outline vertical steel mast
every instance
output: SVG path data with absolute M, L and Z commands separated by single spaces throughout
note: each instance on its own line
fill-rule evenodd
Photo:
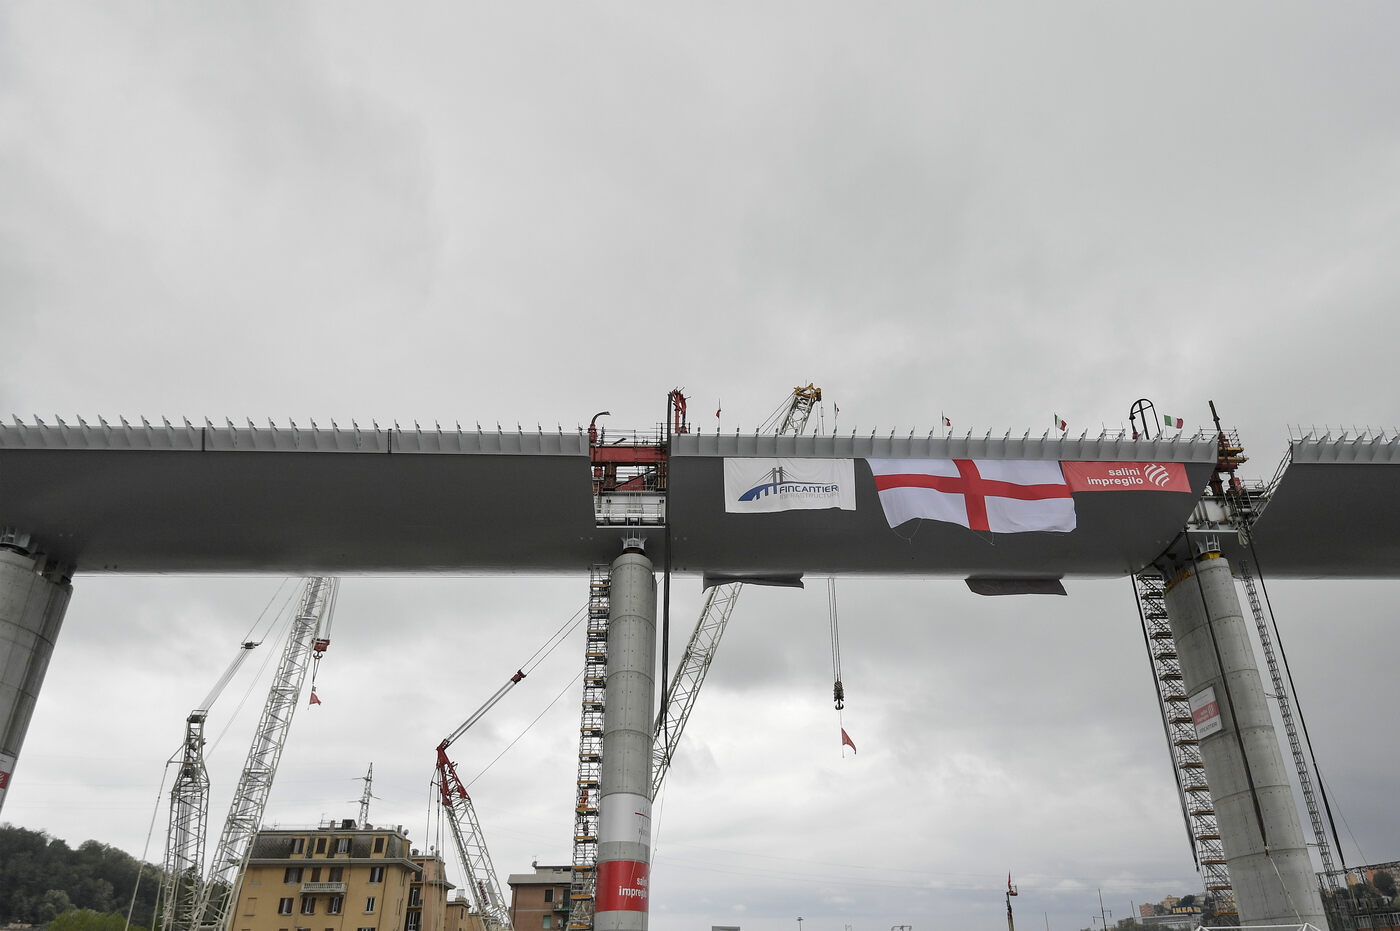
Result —
M 206 927 L 221 931 L 227 924 L 233 902 L 233 885 L 253 837 L 259 827 L 311 660 L 314 640 L 332 615 L 339 579 L 318 577 L 307 580 L 287 642 L 252 742 L 196 913 Z
M 161 930 L 188 929 L 197 923 L 198 908 L 201 891 L 207 826 L 209 779 L 203 756 L 205 710 L 195 710 L 188 718 L 180 765 L 171 794 L 171 809 L 161 890 Z

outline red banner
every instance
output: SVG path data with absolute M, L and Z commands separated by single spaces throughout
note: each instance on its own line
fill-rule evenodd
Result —
M 1072 492 L 1110 491 L 1164 491 L 1194 493 L 1187 476 L 1185 466 L 1180 463 L 1063 461 L 1061 465 L 1065 479 Z
M 648 911 L 649 864 L 641 861 L 616 860 L 601 863 L 597 865 L 595 914 L 610 911 Z

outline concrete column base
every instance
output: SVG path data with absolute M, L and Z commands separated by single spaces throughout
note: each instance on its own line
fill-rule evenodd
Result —
M 1206 553 L 1179 570 L 1167 583 L 1165 603 L 1178 654 L 1183 681 L 1192 708 L 1206 774 L 1214 800 L 1221 841 L 1242 925 L 1298 925 L 1306 921 L 1324 930 L 1328 927 L 1270 707 L 1228 562 L 1217 553 Z
M 71 586 L 62 575 L 48 570 L 45 560 L 9 547 L 0 547 L 0 811 L 3 805 L 71 594 Z

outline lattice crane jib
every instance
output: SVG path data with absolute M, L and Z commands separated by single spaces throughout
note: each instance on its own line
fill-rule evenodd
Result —
M 171 806 L 161 893 L 161 931 L 184 931 L 194 926 L 201 892 L 207 827 L 209 780 L 203 755 L 205 714 L 197 711 L 188 717 L 180 765 L 170 796 Z
M 668 773 L 679 740 L 742 589 L 742 583 L 730 583 L 708 589 L 698 620 L 667 690 L 667 706 L 658 718 L 653 740 L 652 799 L 656 797 Z M 783 407 L 763 426 L 772 427 L 777 435 L 800 435 L 805 432 L 813 410 L 822 397 L 822 390 L 813 384 L 795 387 Z
M 1142 626 L 1153 671 L 1163 724 L 1176 778 L 1179 798 L 1198 869 L 1202 876 L 1206 891 L 1214 898 L 1218 918 L 1228 923 L 1232 918 L 1237 922 L 1237 907 L 1221 840 L 1214 803 L 1181 671 L 1175 639 L 1170 628 L 1164 599 L 1166 586 L 1161 576 L 1154 571 L 1148 571 L 1133 577 Z
M 457 775 L 456 766 L 446 757 L 445 748 L 440 748 L 438 766 L 439 789 L 454 841 L 465 872 L 465 879 L 477 911 L 490 931 L 510 930 L 509 904 L 504 897 L 470 797 Z
M 447 754 L 447 750 L 501 700 L 509 692 L 527 676 L 523 669 L 519 669 L 455 730 L 441 741 L 436 750 L 436 778 L 443 810 L 446 815 L 471 894 L 477 910 L 489 931 L 511 930 L 509 907 L 504 897 L 479 823 L 471 799 L 457 773 L 456 767 Z
M 336 578 L 318 577 L 309 579 L 303 589 L 274 680 L 271 685 L 234 796 L 196 912 L 201 917 L 203 925 L 213 931 L 226 931 L 235 897 L 233 885 L 260 825 L 313 655 L 314 641 L 326 626 L 339 584 Z

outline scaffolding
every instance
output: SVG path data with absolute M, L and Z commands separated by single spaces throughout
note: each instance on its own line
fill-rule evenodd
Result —
M 598 810 L 601 773 L 606 679 L 607 635 L 610 605 L 611 569 L 606 563 L 591 567 L 590 579 L 576 792 L 573 847 L 568 926 L 571 931 L 587 931 L 592 928 L 598 844 Z
M 1175 772 L 1178 792 L 1197 867 L 1203 878 L 1206 892 L 1212 897 L 1217 921 L 1238 926 L 1238 911 L 1221 840 L 1214 804 L 1184 684 L 1175 640 L 1169 624 L 1165 604 L 1165 581 L 1157 572 L 1149 570 L 1135 576 L 1134 581 L 1141 622 L 1154 675 L 1164 729 Z

